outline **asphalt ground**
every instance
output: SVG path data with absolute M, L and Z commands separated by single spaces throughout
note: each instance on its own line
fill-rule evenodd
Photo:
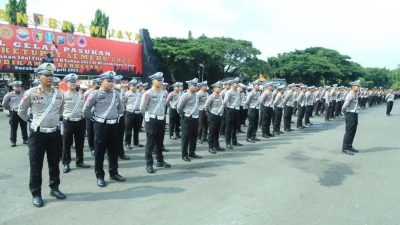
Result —
M 204 157 L 187 163 L 181 159 L 180 148 L 180 140 L 172 141 L 165 137 L 165 147 L 171 151 L 164 154 L 166 161 L 172 164 L 171 169 L 157 169 L 156 174 L 147 174 L 145 170 L 144 149 L 139 147 L 125 153 L 132 158 L 128 161 L 119 161 L 119 172 L 128 179 L 125 183 L 110 182 L 106 174 L 107 188 L 97 188 L 94 172 L 94 160 L 85 146 L 85 162 L 91 165 L 91 169 L 78 169 L 71 163 L 72 171 L 67 174 L 61 173 L 61 183 L 60 188 L 68 197 L 64 200 L 57 200 L 49 196 L 47 165 L 44 165 L 43 174 L 42 196 L 46 205 L 40 209 L 33 207 L 28 186 L 29 174 L 28 147 L 21 144 L 19 131 L 18 147 L 10 149 L 8 117 L 0 114 L 0 224 L 55 224 L 59 225 L 82 224 L 189 224 L 193 225 L 254 224 L 322 225 L 320 224 L 339 225 L 395 225 L 400 224 L 400 138 L 399 134 L 400 116 L 400 101 L 394 103 L 393 117 L 385 117 L 385 105 L 361 111 L 359 115 L 359 125 L 353 146 L 361 151 L 352 157 L 341 153 L 341 145 L 345 127 L 343 118 L 324 123 L 322 116 L 310 119 L 314 126 L 268 139 L 261 138 L 256 144 L 246 143 L 244 134 L 239 134 L 239 141 L 245 146 L 214 155 L 208 153 L 206 144 L 198 145 L 196 152 Z M 140 133 L 141 143 L 145 144 L 145 135 Z

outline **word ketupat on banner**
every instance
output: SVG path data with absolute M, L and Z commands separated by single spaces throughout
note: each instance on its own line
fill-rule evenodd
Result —
M 17 26 L 0 24 L 0 72 L 12 73 L 14 72 L 33 73 L 35 68 L 40 64 L 42 59 L 47 53 L 52 52 L 55 58 L 55 64 L 57 68 L 57 74 L 75 73 L 81 75 L 97 75 L 109 70 L 113 70 L 118 74 L 125 76 L 134 76 L 142 74 L 142 48 L 141 44 L 131 43 L 71 34 Z

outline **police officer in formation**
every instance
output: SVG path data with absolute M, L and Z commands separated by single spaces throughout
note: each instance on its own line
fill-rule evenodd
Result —
M 124 100 L 126 108 L 125 117 L 125 148 L 132 149 L 131 145 L 132 141 L 132 135 L 133 137 L 133 145 L 137 147 L 143 147 L 143 145 L 139 143 L 139 133 L 141 125 L 141 113 L 139 107 L 142 96 L 142 92 L 138 88 L 138 80 L 134 79 L 128 82 L 129 90 L 125 94 Z
M 283 115 L 284 121 L 284 131 L 286 132 L 290 132 L 295 130 L 291 129 L 291 122 L 294 108 L 295 102 L 295 94 L 297 86 L 295 84 L 291 84 L 287 86 L 289 89 L 285 92 L 283 101 L 284 107 L 284 117 Z
M 12 87 L 12 91 L 7 93 L 4 97 L 2 104 L 5 109 L 9 110 L 10 115 L 9 113 L 10 118 L 9 123 L 11 127 L 10 134 L 11 147 L 16 147 L 18 124 L 20 127 L 22 136 L 23 144 L 27 144 L 28 137 L 27 132 L 27 122 L 22 119 L 21 118 L 18 114 L 18 110 L 19 104 L 21 101 L 23 95 L 21 87 L 22 83 L 21 81 L 15 81 L 8 84 Z
M 131 158 L 125 154 L 124 143 L 125 120 L 125 93 L 126 89 L 124 86 L 126 85 L 121 84 L 121 81 L 123 77 L 120 75 L 116 75 L 114 79 L 115 84 L 114 88 L 119 98 L 123 108 L 122 113 L 118 115 L 118 133 L 117 131 L 118 139 L 117 146 L 119 159 L 124 160 L 128 160 Z
M 68 90 L 63 93 L 64 105 L 64 110 L 62 115 L 63 119 L 63 141 L 62 162 L 64 166 L 63 170 L 64 174 L 70 172 L 71 152 L 71 147 L 73 143 L 73 140 L 75 140 L 76 161 L 76 167 L 85 168 L 89 168 L 90 166 L 84 163 L 84 156 L 83 149 L 84 145 L 85 127 L 85 121 L 82 110 L 85 100 L 83 94 L 77 92 L 77 84 L 78 76 L 75 74 L 70 74 L 66 76 L 65 75 L 64 80 L 67 84 Z
M 225 131 L 226 149 L 233 149 L 233 145 L 236 146 L 242 146 L 242 144 L 237 141 L 237 135 L 236 135 L 239 125 L 240 127 L 239 114 L 241 100 L 241 96 L 239 90 L 238 91 L 239 78 L 230 81 L 231 85 L 229 90 L 225 92 L 224 100 L 224 104 L 226 108 L 226 124 Z
M 49 167 L 50 195 L 58 199 L 65 199 L 65 195 L 59 190 L 60 180 L 60 175 L 59 164 L 62 153 L 62 138 L 59 127 L 61 118 L 63 111 L 63 96 L 61 92 L 52 87 L 55 67 L 52 63 L 43 63 L 35 70 L 39 77 L 40 82 L 39 86 L 32 88 L 25 92 L 23 97 L 19 105 L 18 114 L 24 121 L 28 121 L 28 108 L 31 108 L 31 112 L 33 116 L 30 127 L 31 131 L 28 142 L 30 167 L 30 179 L 29 186 L 33 199 L 33 205 L 37 207 L 42 207 L 43 203 L 41 190 L 43 161 L 45 153 L 47 154 L 48 166 Z
M 166 101 L 167 104 L 169 108 L 169 133 L 170 139 L 175 140 L 179 138 L 181 138 L 180 131 L 180 116 L 177 110 L 178 101 L 182 94 L 182 91 L 183 83 L 179 82 L 177 82 L 173 84 L 173 86 L 174 90 L 168 94 Z
M 262 137 L 267 138 L 273 137 L 275 136 L 271 133 L 271 129 L 270 129 L 274 112 L 273 109 L 273 88 L 272 83 L 267 82 L 264 86 L 264 90 L 260 98 L 261 109 Z
M 166 168 L 170 168 L 172 166 L 164 161 L 164 157 L 162 152 L 163 142 L 163 136 L 165 128 L 165 115 L 166 97 L 164 92 L 162 89 L 164 79 L 163 77 L 163 73 L 159 72 L 155 74 L 148 77 L 152 80 L 152 88 L 144 92 L 140 105 L 140 112 L 144 115 L 146 135 L 146 141 L 147 139 L 145 150 L 146 169 L 148 173 L 154 173 L 155 171 L 153 167 L 153 158 L 152 153 L 155 153 L 157 162 L 156 167 Z
M 118 156 L 119 128 L 118 124 L 120 115 L 124 113 L 124 106 L 118 92 L 114 90 L 116 76 L 114 71 L 109 71 L 100 75 L 101 83 L 100 89 L 91 92 L 88 97 L 83 108 L 83 113 L 86 118 L 91 117 L 94 121 L 94 141 L 95 169 L 95 173 L 97 180 L 97 185 L 100 187 L 105 187 L 106 183 L 104 179 L 105 173 L 103 169 L 103 165 L 105 153 L 107 152 L 109 167 L 109 171 L 110 179 L 120 182 L 125 181 L 125 178 L 118 173 Z
M 211 154 L 215 154 L 219 151 L 225 151 L 225 148 L 220 147 L 219 143 L 219 139 L 222 120 L 222 116 L 224 111 L 223 97 L 221 96 L 222 82 L 218 81 L 212 85 L 213 89 L 213 94 L 209 95 L 204 106 L 204 110 L 207 112 L 208 118 L 208 125 L 209 129 L 208 134 L 208 144 L 209 148 L 208 150 Z
M 86 117 L 85 120 L 86 124 L 85 129 L 86 127 L 86 132 L 89 149 L 91 153 L 92 156 L 94 156 L 94 121 L 92 117 Z M 90 86 L 86 92 L 84 92 L 84 97 L 85 103 L 90 94 L 94 91 L 98 89 L 101 83 L 101 80 L 98 78 L 91 80 L 91 82 Z M 90 110 L 93 111 L 93 109 Z
M 204 111 L 204 106 L 207 99 L 209 95 L 207 91 L 208 90 L 207 81 L 204 81 L 198 84 L 199 88 L 198 92 L 195 94 L 198 96 L 199 100 L 199 117 L 198 136 L 199 141 L 200 139 L 200 144 L 203 144 L 204 141 L 207 141 L 208 121 L 207 115 L 205 109 Z
M 188 90 L 180 97 L 177 108 L 178 113 L 181 115 L 182 119 L 181 126 L 182 124 L 182 139 L 181 141 L 182 159 L 187 162 L 191 162 L 191 158 L 202 158 L 195 153 L 197 140 L 198 136 L 199 116 L 199 102 L 200 96 L 196 94 L 198 83 L 197 77 L 193 79 L 194 80 L 186 81 L 188 85 Z
M 259 80 L 252 82 L 253 89 L 252 87 L 252 91 L 248 92 L 245 102 L 246 107 L 247 105 L 248 111 L 248 115 L 249 123 L 247 133 L 247 137 L 246 141 L 252 143 L 256 142 L 261 140 L 256 137 L 256 136 L 259 120 L 260 98 L 259 86 L 260 84 Z

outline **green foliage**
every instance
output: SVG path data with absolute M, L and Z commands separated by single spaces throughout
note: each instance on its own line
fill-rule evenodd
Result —
M 106 34 L 108 29 L 109 23 L 109 17 L 104 14 L 100 9 L 97 9 L 95 13 L 95 16 L 91 23 L 92 26 L 96 26 L 100 28 L 100 31 L 104 28 L 106 31 L 106 33 L 104 35 L 103 32 L 99 32 L 97 33 L 99 34 L 95 34 L 94 32 L 91 32 L 91 36 L 94 37 L 106 38 L 107 36 Z
M 75 28 L 73 24 L 71 22 L 71 26 L 69 27 L 62 27 L 62 32 L 67 33 L 71 33 L 72 35 L 75 31 Z
M 29 25 L 25 23 L 21 21 L 22 22 L 17 22 L 17 12 L 25 13 L 26 15 L 26 9 L 27 5 L 26 0 L 18 0 L 20 1 L 14 0 L 9 0 L 7 4 L 6 5 L 6 11 L 8 18 L 8 22 L 13 25 L 15 25 L 27 27 Z
M 222 79 L 227 76 L 237 76 L 242 73 L 253 75 L 257 75 L 261 72 L 266 71 L 266 63 L 261 60 L 257 59 L 257 55 L 261 52 L 253 47 L 251 42 L 222 37 L 214 38 L 209 38 L 203 35 L 197 39 L 191 38 L 189 34 L 189 39 L 184 39 L 168 37 L 157 38 L 153 40 L 154 44 L 154 49 L 159 58 L 159 62 L 158 66 L 160 70 L 165 72 L 168 81 L 187 80 L 196 77 L 201 78 L 203 71 L 202 65 L 204 65 L 204 79 L 213 82 Z
M 270 57 L 267 62 L 271 69 L 270 75 L 274 77 L 284 78 L 289 82 L 301 82 L 307 84 L 317 85 L 332 84 L 336 83 L 343 84 L 362 76 L 364 71 L 360 65 L 351 61 L 349 56 L 343 55 L 334 50 L 317 47 L 309 48 L 303 50 L 296 50 L 292 52 L 280 54 L 276 57 Z

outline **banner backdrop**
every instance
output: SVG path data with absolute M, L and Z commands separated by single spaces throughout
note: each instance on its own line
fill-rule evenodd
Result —
M 99 38 L 88 37 L 84 36 L 17 26 L 0 24 L 0 72 L 14 73 L 13 72 L 33 73 L 34 69 L 40 64 L 43 58 L 49 52 L 53 53 L 57 70 L 56 74 L 62 74 L 75 73 L 79 75 L 97 75 L 109 70 L 113 70 L 118 74 L 128 77 L 142 75 L 142 48 L 141 44 L 122 42 Z

